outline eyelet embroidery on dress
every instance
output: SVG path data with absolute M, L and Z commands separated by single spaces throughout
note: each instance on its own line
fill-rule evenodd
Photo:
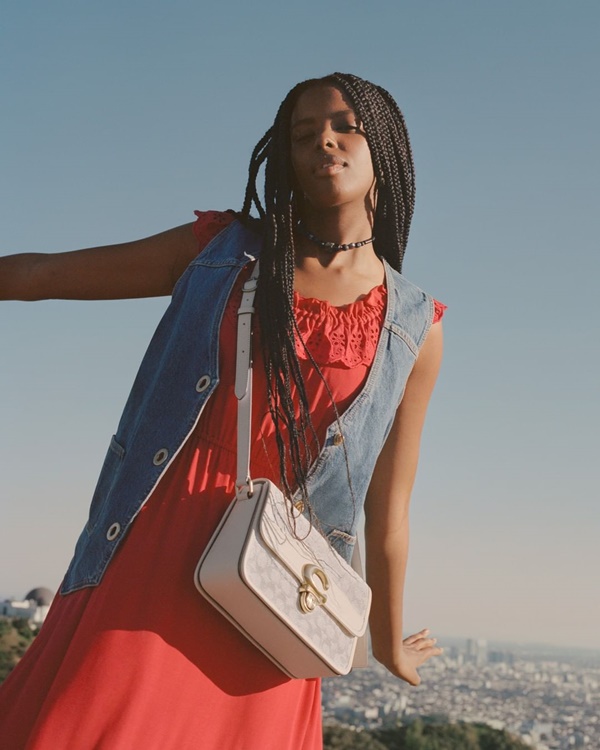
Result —
M 340 307 L 336 307 L 324 301 L 311 298 L 304 298 L 297 294 L 294 295 L 295 308 L 298 325 L 306 346 L 317 363 L 351 368 L 361 364 L 371 365 L 378 340 L 385 308 L 386 298 L 386 287 L 382 285 L 373 289 L 363 298 L 354 303 Z M 299 359 L 309 359 L 308 355 L 301 341 L 297 338 L 296 349 Z

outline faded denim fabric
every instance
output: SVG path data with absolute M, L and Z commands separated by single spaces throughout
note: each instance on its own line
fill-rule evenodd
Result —
M 241 269 L 260 255 L 261 239 L 236 220 L 218 234 L 191 263 L 175 286 L 172 301 L 158 326 L 139 369 L 116 432 L 112 439 L 92 500 L 88 521 L 82 532 L 61 589 L 63 594 L 100 583 L 104 572 L 128 528 L 195 427 L 203 407 L 219 382 L 218 353 L 219 332 L 225 307 Z M 323 448 L 310 472 L 308 486 L 311 503 L 321 530 L 346 560 L 351 557 L 358 522 L 375 463 L 392 424 L 405 384 L 433 319 L 433 300 L 386 264 L 387 310 L 374 360 L 365 387 L 343 415 L 329 427 Z M 347 455 L 352 485 L 350 493 L 344 447 Z

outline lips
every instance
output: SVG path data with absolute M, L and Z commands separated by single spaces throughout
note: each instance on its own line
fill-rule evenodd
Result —
M 331 154 L 327 154 L 322 157 L 317 164 L 316 169 L 317 174 L 332 174 L 340 171 L 347 166 L 346 162 L 341 157 Z

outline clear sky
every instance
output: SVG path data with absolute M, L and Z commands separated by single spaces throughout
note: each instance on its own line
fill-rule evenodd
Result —
M 297 80 L 338 70 L 353 72 L 389 88 L 406 114 L 417 164 L 417 208 L 403 273 L 447 304 L 445 360 L 425 431 L 419 477 L 414 492 L 406 628 L 428 627 L 441 634 L 597 647 L 600 630 L 598 432 L 600 416 L 597 286 L 600 275 L 600 97 L 600 6 L 595 0 L 409 1 L 287 4 L 277 1 L 209 3 L 187 0 L 105 0 L 101 3 L 35 0 L 5 4 L 0 29 L 0 200 L 1 252 L 65 250 L 138 238 L 192 220 L 194 209 L 240 208 L 250 150 L 270 124 L 281 98 Z M 34 586 L 57 588 L 83 523 L 101 462 L 148 340 L 168 300 L 157 301 L 4 303 L 0 308 L 0 598 L 23 595 Z

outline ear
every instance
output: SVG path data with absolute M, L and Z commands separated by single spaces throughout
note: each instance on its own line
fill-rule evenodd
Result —
M 375 217 L 375 213 L 378 201 L 378 188 L 377 181 L 376 178 L 371 189 L 365 197 L 365 207 L 373 222 Z

